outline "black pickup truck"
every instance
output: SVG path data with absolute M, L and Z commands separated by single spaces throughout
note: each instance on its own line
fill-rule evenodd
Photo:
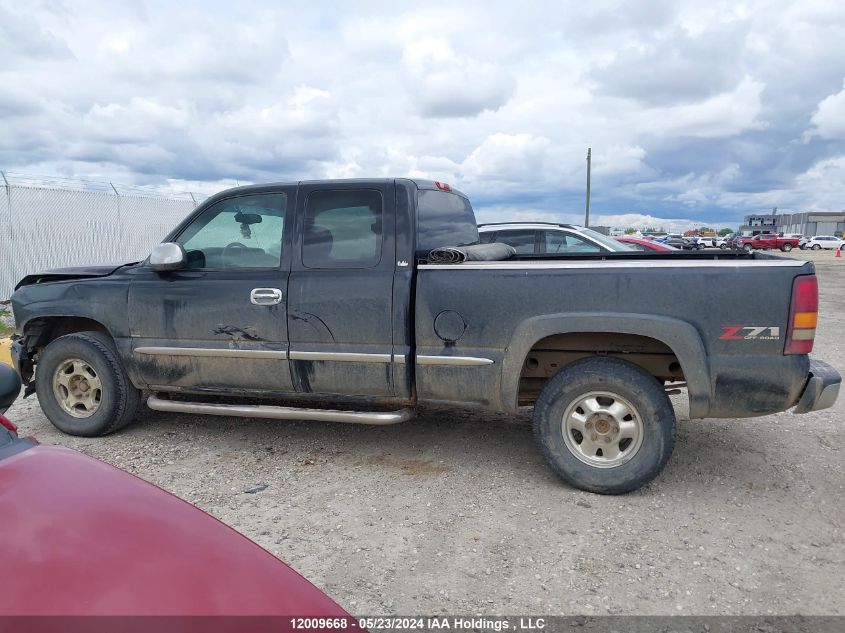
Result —
M 12 355 L 29 393 L 36 392 L 46 417 L 64 432 L 91 437 L 116 431 L 131 421 L 145 392 L 150 409 L 219 415 L 386 424 L 408 420 L 417 405 L 436 404 L 509 412 L 533 404 L 535 437 L 553 469 L 574 486 L 604 494 L 635 490 L 660 472 L 674 448 L 677 421 L 666 391 L 686 387 L 691 418 L 760 416 L 794 407 L 797 414 L 833 405 L 841 378 L 828 364 L 810 359 L 819 297 L 812 263 L 760 254 L 644 252 L 509 257 L 500 261 L 470 261 L 446 265 L 432 263 L 429 253 L 436 247 L 470 245 L 479 241 L 474 213 L 467 197 L 443 183 L 405 179 L 370 179 L 258 185 L 226 190 L 207 200 L 140 263 L 48 271 L 23 278 L 12 299 L 17 328 Z M 740 292 L 754 300 L 739 302 L 718 300 Z

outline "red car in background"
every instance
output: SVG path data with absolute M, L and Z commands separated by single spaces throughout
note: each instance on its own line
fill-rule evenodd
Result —
M 795 248 L 799 247 L 800 239 L 796 237 L 786 237 L 781 234 L 759 234 L 752 237 L 743 237 L 734 245 L 738 247 L 750 252 L 756 249 L 766 250 L 771 249 L 779 249 L 784 252 L 788 252 Z
M 258 630 L 292 630 L 291 616 L 311 618 L 310 630 L 362 630 L 354 618 L 302 576 L 255 543 L 199 509 L 153 485 L 105 463 L 64 447 L 40 445 L 31 438 L 18 438 L 14 424 L 2 415 L 20 391 L 20 381 L 14 369 L 0 362 L 0 508 L 4 546 L 0 566 L 0 616 L 282 616 L 262 619 Z M 39 631 L 66 630 L 73 622 L 67 618 L 41 618 Z M 185 622 L 167 621 L 149 625 L 148 630 L 185 629 Z M 216 618 L 213 627 L 204 619 L 203 630 L 221 630 L 222 621 Z
M 640 238 L 625 236 L 617 237 L 615 239 L 620 242 L 628 245 L 640 251 L 677 251 L 677 248 L 651 240 Z

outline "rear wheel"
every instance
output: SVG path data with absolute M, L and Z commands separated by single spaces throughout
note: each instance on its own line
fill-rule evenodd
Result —
M 819 244 L 815 244 L 811 246 L 812 250 L 820 250 L 821 248 L 821 246 Z
M 36 369 L 36 392 L 43 412 L 54 425 L 65 433 L 88 437 L 106 435 L 126 426 L 134 418 L 140 403 L 140 391 L 131 384 L 111 340 L 100 332 L 82 332 L 59 337 L 50 343 L 41 354 Z
M 564 368 L 548 381 L 535 404 L 534 413 L 534 433 L 546 459 L 557 474 L 576 488 L 603 494 L 619 494 L 638 489 L 657 475 L 663 469 L 674 448 L 676 432 L 676 421 L 674 411 L 661 383 L 638 366 L 620 359 L 594 357 L 578 361 Z
M 784 252 L 788 252 L 792 250 L 793 246 L 790 244 L 784 244 L 783 246 L 782 244 L 781 250 Z

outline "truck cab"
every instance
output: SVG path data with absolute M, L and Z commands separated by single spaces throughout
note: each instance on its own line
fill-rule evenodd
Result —
M 109 270 L 96 284 L 70 284 L 74 271 L 67 273 L 68 282 L 51 289 L 68 291 L 50 299 L 62 306 L 54 311 L 91 321 L 114 342 L 134 386 L 155 392 L 267 396 L 350 397 L 402 403 L 413 400 L 412 299 L 414 263 L 417 255 L 445 242 L 468 245 L 479 241 L 474 214 L 466 196 L 441 183 L 395 179 L 374 179 L 257 185 L 232 189 L 211 197 L 167 236 L 146 261 Z M 27 337 L 42 336 L 45 329 L 68 328 L 74 324 L 45 318 L 32 322 L 32 303 L 17 303 L 15 309 Z M 30 367 L 25 357 L 21 365 L 25 379 Z M 85 414 L 86 404 L 79 404 L 76 412 Z M 28 286 L 36 278 L 28 278 L 19 285 Z

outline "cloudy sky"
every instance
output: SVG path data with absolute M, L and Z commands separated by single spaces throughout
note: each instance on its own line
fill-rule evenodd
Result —
M 210 192 L 232 183 L 321 177 L 420 176 L 452 183 L 470 194 L 482 219 L 576 219 L 583 216 L 586 147 L 593 147 L 593 213 L 607 224 L 627 225 L 651 216 L 728 225 L 757 210 L 845 209 L 845 7 L 841 0 L 786 2 L 488 2 L 215 2 L 85 2 L 0 0 L 0 168 L 16 173 L 56 175 Z

